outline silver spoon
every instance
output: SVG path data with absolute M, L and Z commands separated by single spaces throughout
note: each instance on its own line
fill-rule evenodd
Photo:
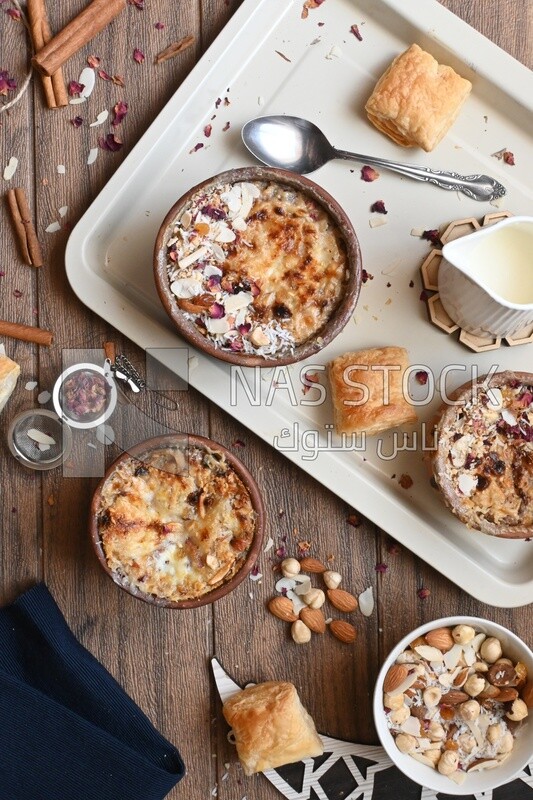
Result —
M 490 176 L 478 175 L 462 176 L 456 173 L 430 169 L 429 167 L 412 165 L 345 151 L 333 147 L 319 128 L 309 121 L 297 117 L 272 115 L 253 119 L 246 123 L 242 130 L 242 138 L 249 151 L 258 159 L 269 166 L 281 168 L 301 174 L 306 174 L 318 169 L 331 160 L 337 158 L 352 160 L 394 171 L 414 179 L 431 183 L 445 189 L 460 191 L 477 201 L 489 201 L 506 195 L 506 188 Z

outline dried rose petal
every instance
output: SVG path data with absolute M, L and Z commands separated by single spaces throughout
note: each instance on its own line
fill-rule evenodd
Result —
M 100 148 L 108 151 L 115 152 L 121 149 L 124 143 L 119 139 L 112 132 L 105 137 L 99 137 L 98 143 Z
M 377 563 L 375 567 L 375 571 L 378 573 L 383 574 L 387 572 L 388 570 L 388 565 L 384 563 Z
M 237 326 L 238 333 L 242 335 L 240 336 L 245 336 L 250 332 L 251 328 L 251 323 L 243 323 Z
M 23 295 L 23 293 L 22 291 L 18 289 L 14 289 L 13 292 L 13 296 L 18 299 L 19 297 L 20 299 Z
M 93 54 L 94 55 L 89 55 L 87 58 L 87 62 L 89 66 L 96 69 L 100 66 L 101 60 L 100 58 Z
M 72 127 L 79 128 L 83 123 L 83 119 L 81 116 L 77 116 L 70 120 L 70 123 L 74 126 Z
M 421 236 L 422 239 L 430 241 L 434 246 L 438 247 L 442 247 L 442 241 L 440 240 L 439 233 L 438 229 L 431 229 L 427 230 L 424 230 Z
M 301 17 L 302 19 L 306 19 L 308 17 L 309 9 L 313 9 L 317 8 L 321 5 L 324 0 L 305 0 L 302 8 Z
M 12 8 L 8 8 L 5 13 L 9 15 L 12 19 L 16 20 L 20 20 L 21 18 L 21 13 L 18 9 Z
M 233 447 L 242 448 L 243 448 L 246 446 L 244 441 L 243 441 L 240 439 L 236 439 L 232 444 Z
M 209 124 L 205 126 L 203 130 L 204 134 L 205 137 L 208 138 L 211 136 L 212 130 L 212 126 L 213 125 Z
M 359 28 L 357 24 L 353 24 L 350 28 L 350 32 L 360 41 L 364 40 L 359 30 Z
M 110 75 L 102 69 L 103 70 L 98 70 L 98 74 L 100 78 L 106 81 L 111 81 L 112 79 L 111 75 Z
M 385 207 L 384 201 L 382 200 L 378 200 L 372 204 L 370 209 L 372 213 L 373 212 L 384 214 L 387 214 L 388 212 Z
M 427 300 L 429 295 L 428 294 L 426 290 L 422 290 L 419 297 L 420 301 L 425 301 Z
M 117 85 L 121 87 L 125 87 L 125 83 L 123 77 L 119 75 L 114 75 L 116 76 L 112 76 L 111 81 L 112 79 L 113 84 Z
M 318 373 L 305 372 L 303 377 L 306 382 L 303 386 L 303 394 L 305 395 L 309 392 L 311 388 L 310 383 L 319 383 L 319 377 Z
M 75 96 L 80 94 L 84 90 L 85 86 L 77 81 L 69 81 L 68 88 L 68 92 L 70 96 Z
M 359 517 L 354 513 L 349 515 L 346 519 L 346 522 L 350 525 L 354 527 L 358 527 L 361 525 L 361 521 Z
M 395 542 L 391 542 L 387 547 L 387 552 L 390 554 L 396 555 L 400 553 L 401 553 L 401 549 L 399 545 Z
M 215 103 L 215 107 L 217 110 L 222 101 L 220 97 L 216 99 Z
M 133 58 L 137 63 L 142 64 L 145 60 L 145 56 L 143 52 L 138 48 L 135 48 L 133 52 Z
M 165 25 L 161 22 L 159 21 L 154 24 L 155 29 L 160 30 L 164 29 Z
M 221 303 L 215 302 L 210 306 L 209 310 L 209 314 L 212 319 L 220 319 L 224 317 L 225 311 L 224 307 Z
M 233 339 L 230 344 L 230 349 L 233 351 L 239 352 L 243 350 L 243 344 L 241 340 L 239 339 Z
M 417 592 L 418 597 L 423 600 L 430 596 L 431 592 L 428 588 L 422 587 Z
M 128 0 L 129 4 L 134 5 L 137 9 L 142 10 L 144 9 L 144 4 L 145 0 Z
M 368 273 L 366 269 L 362 269 L 362 276 L 361 278 L 363 283 L 365 283 L 369 280 L 373 280 L 374 276 L 372 274 Z
M 222 129 L 223 133 L 224 132 L 228 130 L 229 130 L 230 126 L 230 121 L 226 122 Z
M 403 488 L 407 489 L 411 488 L 413 484 L 413 480 L 409 474 L 403 473 L 398 480 L 399 485 Z
M 114 117 L 111 123 L 114 128 L 121 124 L 128 111 L 128 104 L 123 101 L 119 101 L 114 107 Z
M 518 400 L 523 407 L 527 407 L 533 403 L 533 394 L 530 390 L 526 390 L 519 396 Z
M 17 84 L 14 78 L 10 78 L 7 71 L 0 71 L 0 96 L 7 96 L 8 92 L 17 89 Z
M 425 370 L 420 370 L 415 373 L 415 377 L 418 383 L 425 386 L 428 380 L 428 374 Z
M 510 151 L 505 151 L 503 154 L 503 158 L 504 162 L 510 165 L 515 165 L 515 163 L 514 154 Z
M 414 286 L 414 281 L 412 280 L 410 280 L 409 285 L 410 288 L 413 288 Z
M 212 275 L 208 277 L 207 283 L 208 289 L 213 292 L 216 292 L 220 290 L 221 276 L 216 275 Z
M 379 178 L 380 174 L 379 172 L 370 166 L 366 165 L 361 168 L 361 179 L 366 182 L 372 182 L 378 178 Z
M 189 154 L 196 152 L 202 148 L 204 147 L 204 143 L 200 142 L 199 141 L 189 152 Z

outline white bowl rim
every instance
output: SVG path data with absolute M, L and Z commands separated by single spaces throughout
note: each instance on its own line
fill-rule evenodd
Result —
M 499 768 L 475 773 L 475 780 L 466 780 L 464 784 L 456 784 L 446 776 L 441 775 L 438 771 L 419 763 L 397 749 L 388 728 L 383 710 L 383 682 L 386 673 L 393 662 L 409 643 L 419 636 L 439 627 L 452 627 L 459 624 L 466 624 L 492 636 L 497 636 L 499 632 L 511 645 L 510 650 L 520 650 L 520 661 L 527 661 L 528 674 L 533 676 L 533 652 L 526 643 L 509 629 L 486 618 L 459 615 L 441 618 L 427 622 L 405 635 L 389 653 L 384 661 L 376 680 L 373 699 L 373 709 L 375 726 L 382 745 L 391 761 L 406 777 L 424 787 L 438 793 L 458 796 L 469 795 L 492 790 L 517 778 L 533 757 L 533 730 L 530 729 L 531 742 L 528 754 L 503 777 L 498 780 L 497 775 L 503 773 L 505 766 L 509 767 L 508 761 Z M 415 774 L 419 768 L 427 772 L 427 780 L 424 776 L 423 783 Z M 533 718 L 528 724 L 532 726 Z

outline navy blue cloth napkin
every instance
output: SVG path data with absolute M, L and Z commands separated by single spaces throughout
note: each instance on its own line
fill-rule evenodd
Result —
M 47 588 L 40 583 L 22 595 L 10 606 L 0 610 L 0 800 L 161 800 L 184 775 L 184 766 L 178 750 L 159 733 L 139 708 L 105 669 L 75 638 Z

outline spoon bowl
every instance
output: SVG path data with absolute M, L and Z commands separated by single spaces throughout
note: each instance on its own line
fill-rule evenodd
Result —
M 281 115 L 272 115 L 251 119 L 242 128 L 242 138 L 245 145 L 256 158 L 268 166 L 280 168 L 301 174 L 313 172 L 335 158 L 353 160 L 393 171 L 414 179 L 434 184 L 443 189 L 460 191 L 476 201 L 490 201 L 506 195 L 506 188 L 494 179 L 485 175 L 462 176 L 454 172 L 446 172 L 423 166 L 412 165 L 338 149 L 332 145 L 321 130 L 310 121 L 297 117 Z

